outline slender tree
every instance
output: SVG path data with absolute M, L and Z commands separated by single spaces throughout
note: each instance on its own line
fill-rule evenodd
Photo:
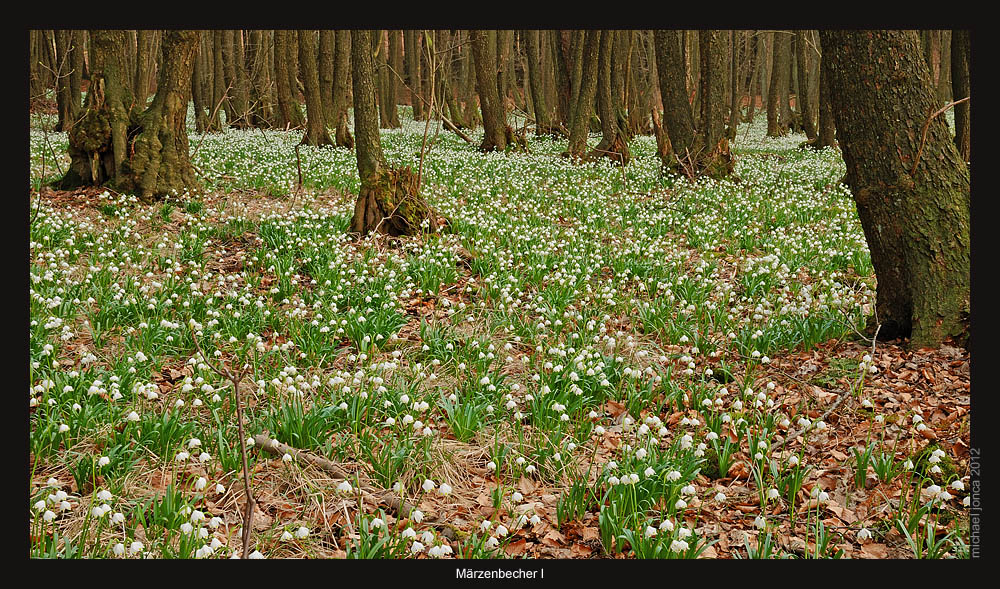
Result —
M 598 67 L 600 44 L 602 32 L 598 30 L 590 30 L 585 32 L 585 40 L 582 47 L 581 67 L 579 89 L 575 105 L 572 113 L 569 143 L 564 155 L 574 159 L 579 159 L 585 156 L 592 112 L 597 88 Z
M 294 31 L 274 30 L 274 76 L 276 84 L 278 111 L 277 123 L 281 127 L 302 128 L 304 123 L 298 101 L 294 98 L 295 92 L 295 87 L 290 85 L 289 80 L 295 77 L 288 71 L 290 64 L 287 58 L 290 43 L 288 38 L 294 35 Z
M 335 142 L 338 147 L 345 147 L 349 149 L 354 148 L 354 139 L 349 128 L 348 117 L 349 87 L 351 83 L 351 54 L 352 32 L 344 30 L 335 31 L 334 82 Z
M 791 37 L 783 32 L 772 33 L 772 43 L 774 47 L 770 81 L 768 90 L 767 111 L 767 118 L 768 122 L 767 137 L 780 137 L 788 134 L 790 126 L 789 116 L 785 114 L 788 107 L 788 94 L 790 63 L 790 45 Z
M 797 73 L 797 100 L 803 129 L 809 142 L 814 142 L 817 138 L 818 134 L 814 117 L 809 89 L 809 79 L 807 71 L 807 37 L 808 31 L 798 29 L 795 36 L 796 61 Z
M 472 30 L 470 36 L 476 79 L 476 84 L 480 100 L 484 130 L 484 137 L 480 147 L 480 151 L 504 151 L 509 148 L 526 147 L 524 139 L 516 135 L 507 123 L 503 100 L 498 91 L 500 85 L 497 78 L 497 68 L 495 52 L 496 45 L 495 38 L 496 30 Z
M 620 106 L 617 101 L 618 94 L 613 87 L 612 80 L 613 65 L 616 30 L 603 30 L 601 34 L 599 47 L 598 64 L 597 97 L 598 115 L 601 121 L 602 139 L 589 155 L 591 158 L 606 157 L 622 165 L 627 165 L 631 159 L 631 156 L 623 127 L 626 122 Z
M 299 62 L 304 86 L 307 112 L 306 130 L 301 143 L 312 146 L 329 145 L 335 145 L 327 130 L 323 114 L 323 106 L 320 94 L 319 78 L 317 65 L 316 34 L 314 30 L 300 30 L 297 35 L 298 39 Z
M 853 192 L 878 282 L 876 309 L 880 340 L 909 336 L 911 347 L 938 346 L 949 336 L 961 336 L 967 332 L 966 316 L 969 310 L 970 262 L 970 173 L 952 139 L 944 117 L 930 117 L 938 108 L 930 68 L 920 52 L 920 39 L 914 31 L 869 31 L 821 30 L 824 64 L 828 74 L 839 141 L 847 168 L 846 183 Z

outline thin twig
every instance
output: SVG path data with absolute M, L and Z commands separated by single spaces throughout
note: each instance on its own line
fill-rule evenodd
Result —
M 915 174 L 924 146 L 931 121 L 937 116 L 954 106 L 963 102 L 969 101 L 971 97 L 968 96 L 959 100 L 951 102 L 929 116 L 923 126 L 921 142 L 914 160 L 914 164 L 910 174 L 911 176 Z

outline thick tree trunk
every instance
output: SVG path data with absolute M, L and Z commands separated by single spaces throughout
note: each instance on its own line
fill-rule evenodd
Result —
M 954 100 L 960 100 L 970 96 L 970 59 L 971 55 L 970 30 L 954 30 L 951 36 L 951 75 Z M 955 125 L 956 129 L 955 142 L 961 158 L 966 162 L 971 162 L 970 100 L 955 106 Z
M 378 119 L 375 96 L 374 67 L 371 50 L 371 31 L 356 30 L 351 32 L 351 53 L 357 156 L 357 162 L 361 186 L 351 223 L 351 231 L 362 235 L 375 231 L 391 235 L 409 235 L 428 229 L 432 232 L 437 232 L 436 214 L 419 195 L 416 176 L 410 169 L 388 169 L 380 144 Z
M 128 39 L 126 31 L 92 31 L 95 54 L 86 111 L 81 122 L 70 133 L 71 167 L 60 183 L 60 187 L 67 189 L 83 185 L 101 185 L 109 183 L 119 190 L 136 194 L 144 201 L 197 188 L 189 157 L 186 118 L 194 61 L 200 34 L 196 31 L 169 30 L 165 34 L 163 45 L 163 64 L 160 70 L 156 94 L 149 107 L 140 113 L 138 108 L 129 111 L 134 99 L 120 81 L 131 74 L 123 60 Z
M 864 31 L 822 30 L 821 38 L 837 123 L 838 137 L 847 168 L 846 182 L 854 195 L 878 281 L 876 308 L 880 339 L 911 337 L 911 347 L 938 346 L 946 337 L 966 334 L 970 290 L 970 174 L 952 140 L 944 117 L 927 118 L 938 109 L 930 69 L 920 52 L 920 38 L 912 31 Z
M 305 93 L 307 113 L 306 131 L 300 144 L 313 146 L 334 145 L 334 141 L 328 133 L 323 115 L 323 106 L 320 93 L 315 34 L 314 30 L 299 30 L 298 35 L 299 60 Z
M 664 161 L 663 165 L 674 170 L 678 167 L 677 157 L 689 157 L 694 147 L 694 123 L 685 83 L 684 64 L 681 46 L 683 37 L 681 31 L 657 30 L 655 34 L 656 60 L 661 97 L 663 104 L 665 125 L 672 148 L 671 153 L 676 154 L 671 161 Z
M 575 106 L 573 111 L 569 142 L 565 155 L 573 159 L 579 159 L 584 157 L 586 153 L 590 123 L 597 86 L 599 53 L 602 34 L 600 30 L 587 30 L 583 46 L 579 90 Z
M 208 34 L 210 39 L 208 44 L 211 48 L 212 60 L 212 80 L 213 84 L 212 103 L 209 125 L 212 131 L 221 131 L 224 127 L 221 122 L 223 113 L 228 114 L 228 100 L 229 92 L 225 82 L 224 66 L 221 31 L 213 31 Z M 226 127 L 232 120 L 226 118 Z

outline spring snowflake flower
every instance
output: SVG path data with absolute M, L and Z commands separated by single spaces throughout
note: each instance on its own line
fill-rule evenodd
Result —
M 434 481 L 429 479 L 425 479 L 423 483 L 422 487 L 425 492 L 429 492 L 433 490 L 434 489 L 436 485 Z
M 683 552 L 689 549 L 689 545 L 686 541 L 682 540 L 673 540 L 670 545 L 670 550 L 674 552 Z
M 758 515 L 755 519 L 754 522 L 754 526 L 758 528 L 759 529 L 763 529 L 766 525 L 766 521 L 762 516 Z
M 451 493 L 452 489 L 450 485 L 446 483 L 442 483 L 438 489 L 440 494 L 443 495 L 447 495 Z
M 719 492 L 714 497 L 715 501 L 720 502 L 725 502 L 726 498 L 726 497 L 725 493 Z
M 133 541 L 129 547 L 130 553 L 135 554 L 141 552 L 144 548 L 144 544 L 140 541 Z
M 199 477 L 195 484 L 195 489 L 199 491 L 204 490 L 207 486 L 207 479 L 204 477 Z
M 98 461 L 98 467 L 102 467 L 106 466 L 110 464 L 110 458 L 106 456 L 101 456 Z
M 863 542 L 872 538 L 872 532 L 866 528 L 862 528 L 857 534 L 858 540 Z
M 344 494 L 348 494 L 352 492 L 352 487 L 349 482 L 345 480 L 338 484 L 336 488 L 337 491 Z
M 59 433 L 64 433 L 69 431 L 70 427 L 66 424 L 61 424 L 58 429 Z
M 410 518 L 416 523 L 420 523 L 425 515 L 418 509 L 413 509 L 410 514 Z
M 101 489 L 97 494 L 97 498 L 104 502 L 112 500 L 112 494 L 107 489 Z
M 113 553 L 117 556 L 121 556 L 125 554 L 126 550 L 124 543 L 116 543 L 112 549 Z
M 56 515 L 53 511 L 49 510 L 46 510 L 43 515 L 42 518 L 45 522 L 51 522 L 55 519 Z
M 297 529 L 295 533 L 295 537 L 299 539 L 304 539 L 309 535 L 309 531 L 307 527 L 302 526 Z

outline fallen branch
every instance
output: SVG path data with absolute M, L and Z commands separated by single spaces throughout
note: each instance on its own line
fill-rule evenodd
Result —
M 315 467 L 326 472 L 337 479 L 347 480 L 351 477 L 345 470 L 335 463 L 321 456 L 289 446 L 271 438 L 265 432 L 254 436 L 254 445 L 282 458 L 286 454 L 292 456 L 295 460 Z M 409 518 L 411 513 L 416 507 L 401 498 L 391 491 L 379 491 L 367 486 L 363 486 L 358 489 L 366 499 L 374 504 L 382 503 L 388 507 L 400 518 Z M 458 530 L 450 524 L 433 520 L 425 520 L 427 524 L 441 529 L 443 535 L 450 540 L 455 540 Z

